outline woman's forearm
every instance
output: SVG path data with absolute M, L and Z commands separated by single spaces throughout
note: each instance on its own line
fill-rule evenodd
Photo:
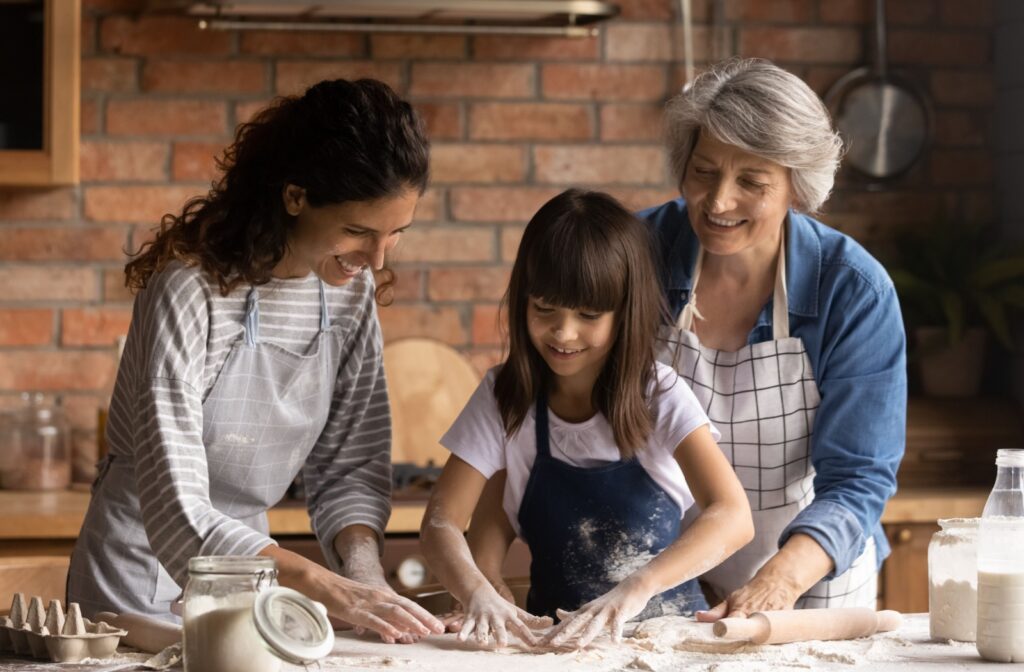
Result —
M 259 555 L 273 558 L 276 564 L 279 584 L 299 591 L 316 600 L 323 602 L 327 583 L 321 573 L 334 574 L 330 570 L 298 554 L 271 544 L 260 551 Z
M 335 537 L 333 546 L 342 561 L 342 574 L 347 578 L 365 583 L 379 585 L 387 585 L 380 559 L 380 550 L 377 533 L 367 525 L 351 525 L 342 529 Z
M 756 578 L 787 585 L 797 597 L 803 594 L 827 575 L 834 567 L 833 561 L 824 550 L 811 536 L 800 533 L 794 533 L 774 556 L 758 571 Z

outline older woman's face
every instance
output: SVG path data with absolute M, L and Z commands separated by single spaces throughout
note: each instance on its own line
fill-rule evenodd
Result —
M 774 254 L 778 248 L 781 226 L 793 198 L 789 171 L 780 165 L 709 137 L 702 133 L 694 149 L 684 176 L 681 191 L 686 200 L 691 224 L 703 248 L 709 253 L 717 255 L 752 254 Z

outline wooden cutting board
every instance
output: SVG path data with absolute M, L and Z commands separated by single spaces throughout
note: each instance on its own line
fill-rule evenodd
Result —
M 460 412 L 479 383 L 480 378 L 471 364 L 463 355 L 442 342 L 424 338 L 408 338 L 394 341 L 385 346 L 383 356 L 391 406 L 393 430 L 392 463 L 413 463 L 425 467 L 431 460 L 435 466 L 443 466 L 449 454 L 438 442 Z

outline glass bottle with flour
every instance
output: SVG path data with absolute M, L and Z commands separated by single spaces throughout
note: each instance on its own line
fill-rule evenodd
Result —
M 1024 564 L 1021 560 L 1024 555 L 1024 450 L 999 450 L 996 458 L 997 472 L 996 482 L 984 508 L 979 534 L 978 571 L 978 611 L 977 648 L 983 658 L 999 662 L 1024 662 Z
M 291 589 L 276 586 L 276 569 L 273 559 L 259 556 L 208 556 L 192 558 L 189 563 L 189 579 L 184 593 L 183 624 L 184 667 L 186 672 L 279 672 L 284 662 L 305 666 L 326 656 L 333 649 L 334 637 L 324 606 Z

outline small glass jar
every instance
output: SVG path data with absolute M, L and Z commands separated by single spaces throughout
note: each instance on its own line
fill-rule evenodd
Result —
M 189 579 L 184 592 L 183 621 L 184 668 L 186 672 L 277 672 L 282 669 L 282 661 L 303 666 L 317 662 L 333 649 L 334 634 L 324 606 L 293 590 L 276 586 L 276 571 L 274 559 L 261 556 L 207 556 L 192 558 L 189 563 Z
M 185 672 L 278 672 L 282 661 L 270 652 L 256 628 L 253 616 L 253 608 L 259 592 L 274 585 L 276 581 L 275 561 L 271 558 L 259 556 L 209 556 L 192 558 L 189 562 L 189 579 L 184 592 L 183 623 L 183 645 Z
M 976 638 L 977 614 L 977 543 L 979 524 L 979 518 L 939 519 L 940 531 L 933 535 L 928 548 L 929 606 L 930 636 L 936 640 L 950 640 L 974 642 Z
M 71 481 L 71 458 L 70 427 L 61 408 L 43 403 L 43 395 L 22 393 L 24 405 L 9 421 L 4 435 L 9 446 L 10 463 L 0 474 L 0 487 L 13 490 L 59 490 L 68 488 Z

